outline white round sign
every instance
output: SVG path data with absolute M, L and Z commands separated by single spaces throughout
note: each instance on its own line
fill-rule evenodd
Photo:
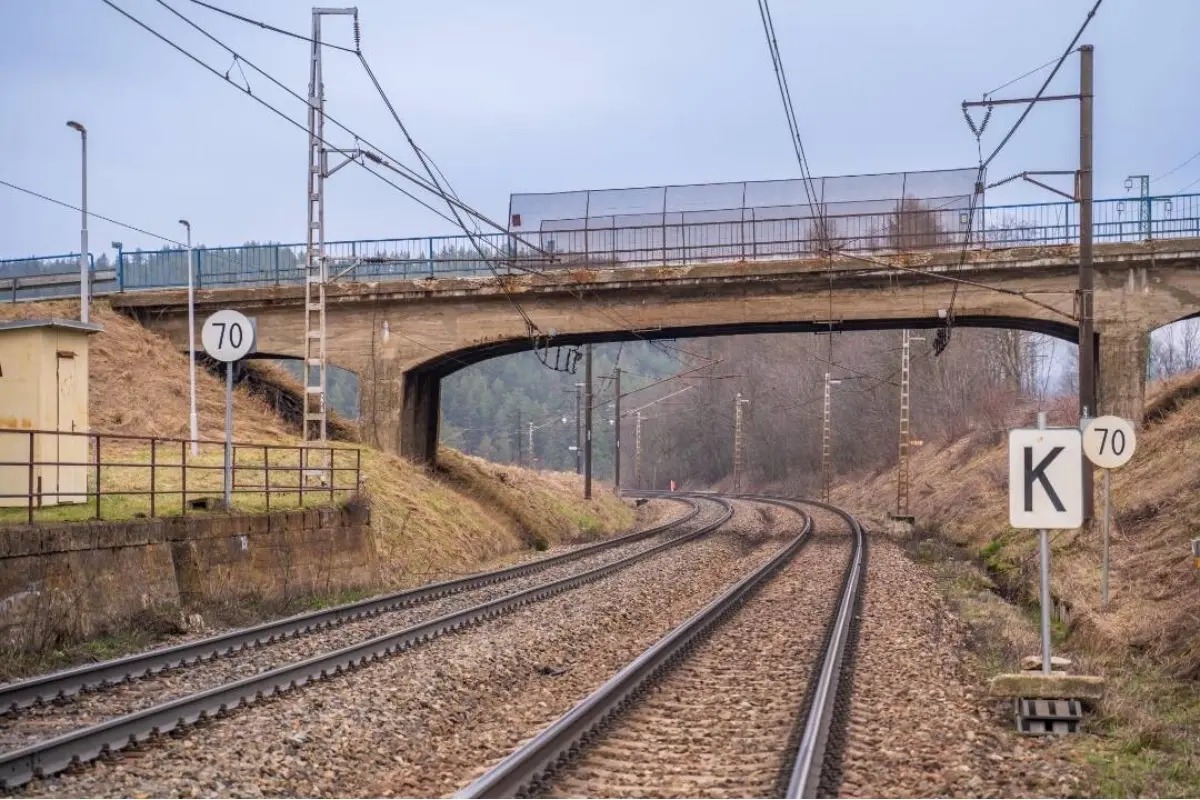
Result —
M 205 320 L 202 328 L 201 337 L 204 349 L 212 358 L 224 362 L 238 361 L 252 350 L 254 345 L 254 329 L 249 319 L 239 311 L 225 309 L 214 313 Z
M 1123 418 L 1108 415 L 1093 419 L 1087 426 L 1083 434 L 1083 450 L 1088 459 L 1098 467 L 1109 469 L 1121 467 L 1130 460 L 1136 448 L 1136 435 L 1132 424 Z

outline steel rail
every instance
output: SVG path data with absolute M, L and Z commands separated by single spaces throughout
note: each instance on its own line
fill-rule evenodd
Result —
M 700 512 L 699 505 L 689 498 L 675 498 L 691 507 L 683 516 L 644 530 L 585 546 L 565 553 L 463 578 L 431 583 L 417 588 L 294 616 L 187 643 L 39 676 L 0 687 L 0 709 L 9 714 L 39 703 L 72 696 L 81 692 L 100 689 L 177 668 L 190 666 L 252 648 L 266 645 L 500 582 L 537 573 L 547 568 L 660 534 L 693 520 Z
M 805 501 L 840 516 L 847 521 L 854 536 L 854 548 L 850 566 L 844 580 L 836 618 L 832 620 L 822 661 L 786 792 L 786 798 L 812 798 L 817 796 L 827 756 L 827 749 L 851 627 L 859 594 L 863 572 L 864 534 L 860 523 L 850 514 L 836 507 L 814 501 Z
M 220 716 L 238 708 L 368 664 L 449 633 L 500 616 L 521 607 L 603 578 L 666 550 L 714 532 L 733 516 L 732 503 L 720 497 L 707 497 L 724 508 L 720 518 L 686 534 L 611 563 L 575 575 L 518 592 L 332 652 L 326 653 L 81 729 L 0 756 L 0 788 L 12 789 L 36 777 L 47 776 L 196 722 Z
M 723 619 L 754 591 L 788 562 L 810 539 L 812 518 L 791 502 L 778 498 L 743 495 L 730 495 L 788 508 L 802 515 L 805 521 L 802 531 L 770 559 L 657 642 L 580 703 L 469 785 L 453 796 L 459 798 L 518 797 L 561 760 L 569 757 L 589 735 L 626 705 L 655 678 L 664 672 L 704 634 Z M 704 493 L 694 493 L 695 497 L 713 497 Z M 645 492 L 646 496 L 663 496 L 658 493 Z

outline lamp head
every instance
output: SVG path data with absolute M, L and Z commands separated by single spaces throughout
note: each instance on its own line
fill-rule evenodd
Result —
M 67 122 L 67 126 L 79 132 L 84 135 L 86 135 L 86 130 L 85 126 L 81 123 L 72 120 Z

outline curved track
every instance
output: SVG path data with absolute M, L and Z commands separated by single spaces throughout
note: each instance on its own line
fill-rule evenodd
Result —
M 198 691 L 58 735 L 0 755 L 0 781 L 6 788 L 21 785 L 34 777 L 49 775 L 143 740 L 237 708 L 400 652 L 447 633 L 502 615 L 529 604 L 600 579 L 651 556 L 714 532 L 733 515 L 731 503 L 720 498 L 707 498 L 719 511 L 712 520 L 696 521 L 701 505 L 694 500 L 682 499 L 691 509 L 684 517 L 653 528 L 563 554 L 480 575 L 298 617 L 177 647 L 59 674 L 9 687 L 11 699 L 36 687 L 77 687 L 105 686 L 95 675 L 117 676 L 113 683 L 127 683 L 129 678 L 195 664 L 244 649 L 386 613 L 391 609 L 461 593 L 468 606 L 435 616 L 428 612 L 420 622 L 364 639 L 360 637 L 346 645 Z M 471 604 L 467 596 L 472 590 L 501 582 L 512 591 Z M 520 589 L 514 579 L 550 569 L 570 573 Z
M 650 648 L 582 702 L 459 793 L 459 797 L 550 796 L 808 796 L 836 791 L 840 730 L 851 682 L 842 673 L 852 661 L 854 623 L 864 568 L 865 545 L 862 529 L 851 516 L 826 505 L 804 502 L 825 519 L 818 526 L 843 530 L 812 532 L 812 523 L 770 560 Z M 744 496 L 804 513 L 797 505 L 780 499 Z M 826 618 L 825 625 L 804 624 Z
M 441 598 L 539 572 L 553 566 L 571 562 L 674 530 L 694 519 L 700 512 L 699 506 L 689 498 L 678 498 L 689 507 L 684 515 L 659 525 L 619 537 L 573 549 L 568 552 L 454 580 L 438 582 L 357 602 L 281 619 L 211 637 L 44 675 L 0 686 L 0 708 L 10 715 L 37 704 L 68 699 L 80 693 L 111 687 L 125 682 L 231 655 L 235 653 L 342 625 L 346 623 L 429 602 Z

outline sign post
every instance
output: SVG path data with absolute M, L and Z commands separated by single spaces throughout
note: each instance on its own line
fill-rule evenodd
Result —
M 1091 420 L 1083 431 L 1083 451 L 1091 462 L 1104 470 L 1104 505 L 1102 530 L 1101 610 L 1107 610 L 1109 598 L 1110 539 L 1111 517 L 1111 470 L 1122 466 L 1130 460 L 1136 448 L 1136 436 L 1132 423 L 1119 417 L 1108 415 Z
M 1072 529 L 1081 526 L 1083 515 L 1083 482 L 1081 432 L 1076 428 L 1046 428 L 1046 412 L 1039 412 L 1037 429 L 1012 429 L 1009 433 L 1009 489 L 1010 523 L 1013 528 L 1038 529 L 1040 556 L 1040 599 L 1042 650 L 1042 673 L 1049 675 L 1051 670 L 1049 561 L 1050 560 L 1048 529 Z
M 226 363 L 226 395 L 224 463 L 224 501 L 226 509 L 232 509 L 232 396 L 234 363 L 254 350 L 256 333 L 254 324 L 243 314 L 234 310 L 226 309 L 214 313 L 205 320 L 202 330 L 202 343 L 207 354 L 213 358 Z

